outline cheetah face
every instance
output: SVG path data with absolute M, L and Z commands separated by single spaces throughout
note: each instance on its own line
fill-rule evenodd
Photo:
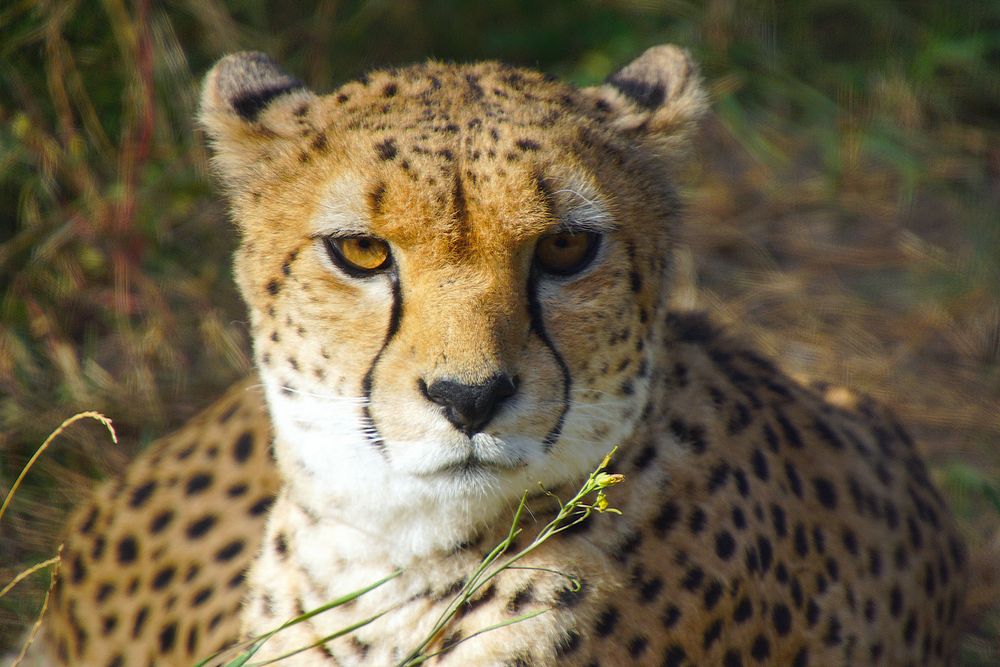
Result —
M 309 478 L 317 488 L 364 488 L 378 503 L 401 504 L 420 498 L 455 500 L 483 515 L 540 481 L 548 485 L 577 479 L 637 426 L 649 394 L 654 340 L 666 292 L 664 281 L 674 203 L 669 168 L 690 123 L 704 108 L 698 80 L 685 54 L 672 47 L 656 47 L 597 88 L 578 90 L 532 72 L 489 63 L 456 68 L 432 64 L 376 73 L 320 98 L 259 54 L 240 54 L 221 60 L 206 80 L 202 116 L 243 242 L 236 259 L 236 276 L 250 309 L 256 355 L 278 436 L 279 462 L 286 476 Z

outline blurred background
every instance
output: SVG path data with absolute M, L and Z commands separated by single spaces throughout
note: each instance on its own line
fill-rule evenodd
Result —
M 542 69 L 579 84 L 595 84 L 648 46 L 667 41 L 687 46 L 702 65 L 714 103 L 688 172 L 688 228 L 677 258 L 676 301 L 681 306 L 703 308 L 750 336 L 794 375 L 846 385 L 891 405 L 915 433 L 971 547 L 974 571 L 960 664 L 1000 664 L 1000 2 L 943 0 L 706 0 L 492 0 L 325 0 L 295 3 L 257 0 L 5 0 L 0 6 L 0 497 L 50 430 L 79 410 L 98 409 L 113 419 L 123 442 L 114 447 L 99 424 L 78 423 L 45 454 L 0 525 L 0 586 L 24 567 L 53 555 L 66 513 L 98 480 L 114 473 L 148 442 L 184 421 L 250 370 L 246 321 L 229 273 L 233 234 L 207 171 L 205 150 L 192 122 L 199 78 L 219 55 L 239 49 L 267 50 L 317 91 L 326 91 L 372 67 L 426 59 L 464 60 L 494 58 Z M 40 571 L 0 601 L 0 650 L 8 648 L 38 611 L 49 575 Z

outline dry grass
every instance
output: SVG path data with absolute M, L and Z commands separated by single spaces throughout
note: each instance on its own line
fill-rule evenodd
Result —
M 191 125 L 198 75 L 221 51 L 260 47 L 279 55 L 319 89 L 380 62 L 401 62 L 433 54 L 457 59 L 501 56 L 590 83 L 650 43 L 672 40 L 691 45 L 711 80 L 718 113 L 706 125 L 701 158 L 692 170 L 687 248 L 679 253 L 676 296 L 740 327 L 794 374 L 846 384 L 891 404 L 919 437 L 937 480 L 952 503 L 972 551 L 974 571 L 963 665 L 995 664 L 1000 644 L 1000 302 L 1000 132 L 1000 11 L 987 4 L 958 13 L 935 9 L 936 3 L 798 3 L 795 10 L 739 14 L 734 3 L 715 0 L 701 4 L 632 2 L 525 5 L 512 0 L 458 10 L 446 0 L 343 3 L 321 0 L 299 13 L 266 3 L 106 1 L 20 0 L 0 6 L 0 495 L 53 426 L 77 411 L 98 410 L 113 417 L 126 447 L 109 449 L 100 428 L 81 428 L 40 465 L 0 526 L 0 581 L 53 554 L 66 509 L 149 440 L 181 422 L 249 368 L 244 316 L 228 276 L 232 234 L 207 178 L 205 153 Z M 10 646 L 37 609 L 48 580 L 41 575 L 25 582 L 0 605 L 0 648 Z

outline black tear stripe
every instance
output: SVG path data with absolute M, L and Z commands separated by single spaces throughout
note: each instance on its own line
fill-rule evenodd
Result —
M 551 352 L 561 371 L 564 383 L 563 398 L 563 406 L 555 425 L 546 436 L 543 441 L 543 446 L 545 453 L 550 452 L 560 437 L 566 415 L 569 409 L 571 386 L 572 381 L 569 368 L 549 337 L 545 329 L 541 306 L 538 300 L 538 277 L 537 270 L 532 268 L 528 282 L 528 306 L 530 322 L 530 328 Z
M 392 294 L 392 304 L 387 332 L 381 347 L 373 359 L 371 364 L 363 379 L 362 390 L 365 402 L 362 408 L 364 433 L 370 444 L 380 451 L 384 458 L 388 459 L 388 454 L 384 447 L 384 441 L 377 435 L 378 431 L 369 408 L 373 379 L 376 368 L 381 357 L 398 331 L 402 315 L 402 300 L 398 272 L 395 268 L 389 275 Z
M 303 83 L 295 79 L 289 82 L 268 86 L 261 89 L 247 92 L 236 97 L 231 101 L 231 105 L 238 115 L 248 121 L 256 121 L 261 112 L 267 107 L 272 100 L 280 96 L 305 88 Z

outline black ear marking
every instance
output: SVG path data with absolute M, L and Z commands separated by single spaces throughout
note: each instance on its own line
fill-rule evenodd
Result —
M 623 72 L 619 71 L 608 77 L 606 82 L 614 87 L 623 94 L 647 109 L 654 109 L 662 105 L 666 98 L 666 89 L 662 83 L 652 83 L 623 76 Z
M 255 121 L 271 100 L 287 93 L 303 88 L 303 84 L 287 84 L 287 85 L 271 87 L 256 91 L 247 93 L 232 100 L 231 104 L 236 112 L 247 121 Z
M 227 56 L 216 65 L 215 82 L 218 98 L 229 104 L 233 111 L 245 120 L 254 122 L 273 99 L 306 87 L 302 82 L 286 73 L 277 63 L 264 53 L 256 52 L 244 52 Z

